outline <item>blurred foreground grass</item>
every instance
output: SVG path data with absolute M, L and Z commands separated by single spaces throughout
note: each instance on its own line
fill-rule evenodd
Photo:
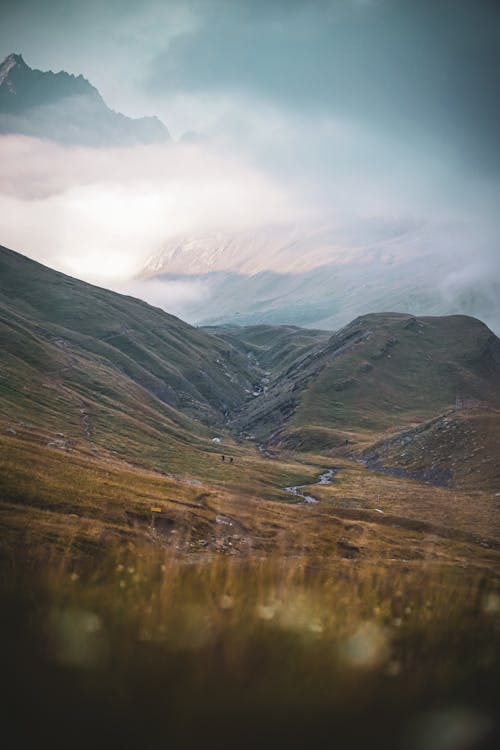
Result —
M 73 747 L 372 747 L 444 750 L 496 747 L 500 625 L 500 587 L 491 573 L 439 565 L 366 562 L 278 556 L 235 558 L 221 555 L 185 556 L 156 546 L 117 547 L 89 560 L 32 549 L 2 562 L 2 674 L 8 690 L 3 703 L 3 731 L 13 735 L 13 747 L 32 747 L 40 742 Z

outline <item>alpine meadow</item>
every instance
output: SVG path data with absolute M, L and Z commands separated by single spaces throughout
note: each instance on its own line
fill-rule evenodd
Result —
M 500 741 L 500 257 L 500 139 L 499 135 L 500 11 L 488 0 L 289 0 L 160 0 L 100 2 L 5 0 L 0 29 L 0 415 L 0 651 L 3 677 L 2 734 L 9 747 L 122 748 L 329 748 L 343 750 L 494 750 Z

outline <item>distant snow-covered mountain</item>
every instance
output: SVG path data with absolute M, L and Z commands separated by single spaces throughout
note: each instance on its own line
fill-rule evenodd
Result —
M 97 89 L 81 75 L 75 76 L 63 71 L 56 73 L 29 68 L 21 55 L 12 53 L 7 56 L 0 66 L 0 134 L 22 134 L 52 140 L 61 143 L 100 147 L 105 146 L 121 146 L 169 141 L 169 133 L 164 124 L 156 117 L 129 118 L 108 108 Z
M 255 229 L 237 232 L 217 231 L 178 237 L 168 242 L 146 262 L 144 270 L 145 275 L 164 273 L 202 274 L 224 271 L 230 271 L 251 275 L 265 271 L 280 273 L 299 274 L 331 263 L 342 264 L 351 263 L 366 255 L 383 262 L 392 262 L 395 253 L 401 253 L 406 245 L 413 243 L 423 228 L 419 222 L 383 221 L 370 220 L 347 227 L 302 224 L 298 225 L 282 224 L 266 226 Z
M 390 310 L 418 315 L 438 315 L 462 313 L 478 317 L 497 330 L 500 326 L 500 283 L 498 275 L 476 265 L 473 258 L 466 261 L 470 241 L 463 226 L 438 226 L 415 220 L 373 220 L 342 226 L 277 225 L 239 232 L 215 232 L 175 238 L 167 243 L 146 262 L 142 275 L 143 279 L 192 281 L 204 285 L 206 292 L 200 301 L 185 302 L 175 312 L 196 324 L 288 324 L 336 329 L 360 314 Z

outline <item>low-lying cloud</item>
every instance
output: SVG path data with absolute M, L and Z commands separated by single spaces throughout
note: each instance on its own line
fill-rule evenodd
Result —
M 326 229 L 334 252 L 320 263 L 352 263 L 358 248 L 366 248 L 365 258 L 373 258 L 373 273 L 384 282 L 384 264 L 397 255 L 413 260 L 421 285 L 444 297 L 447 311 L 481 311 L 481 299 L 491 312 L 487 320 L 498 322 L 500 162 L 497 88 L 499 11 L 493 2 L 384 0 L 261 1 L 195 0 L 102 2 L 7 0 L 0 30 L 0 47 L 24 53 L 28 65 L 85 74 L 112 108 L 134 116 L 153 114 L 162 118 L 175 140 L 189 129 L 204 135 L 198 142 L 116 149 L 71 147 L 19 136 L 0 137 L 0 242 L 70 274 L 122 290 L 142 269 L 146 260 L 174 239 L 211 234 L 266 233 L 268 224 L 291 236 L 290 226 L 305 227 L 306 235 Z M 208 288 L 188 279 L 165 286 L 134 282 L 134 292 L 169 310 L 205 300 Z M 243 273 L 270 268 L 270 249 L 250 242 L 247 253 L 260 256 Z M 298 266 L 306 273 L 316 252 L 305 243 Z M 391 240 L 392 228 L 408 227 L 403 240 Z M 292 271 L 285 248 L 279 274 Z M 212 268 L 209 248 L 203 248 L 205 268 Z M 226 247 L 227 270 L 238 270 Z
M 359 258 L 373 263 L 373 273 L 381 279 L 381 264 L 405 257 L 416 261 L 421 285 L 427 276 L 430 290 L 444 300 L 443 309 L 478 315 L 500 329 L 498 256 L 499 221 L 496 210 L 499 191 L 496 181 L 466 172 L 430 142 L 418 149 L 340 117 L 326 116 L 313 119 L 284 111 L 261 102 L 240 98 L 234 111 L 224 104 L 218 129 L 216 111 L 222 102 L 213 102 L 213 132 L 197 142 L 115 148 L 95 148 L 61 145 L 24 136 L 0 136 L 0 243 L 73 276 L 143 298 L 166 310 L 191 319 L 190 311 L 209 301 L 214 288 L 198 278 L 138 281 L 146 262 L 167 245 L 170 253 L 190 239 L 196 248 L 197 238 L 209 235 L 229 239 L 214 261 L 203 241 L 203 263 L 185 268 L 182 250 L 172 268 L 176 273 L 204 273 L 207 269 L 251 273 L 266 269 L 286 273 L 331 264 L 356 266 Z M 268 236 L 295 236 L 313 239 L 271 244 L 265 249 Z M 243 236 L 245 247 L 241 250 L 230 238 Z M 250 260 L 242 265 L 243 251 Z
M 145 300 L 150 304 L 160 308 L 189 322 L 195 322 L 190 317 L 190 310 L 209 299 L 210 291 L 207 285 L 201 279 L 193 280 L 172 280 L 157 278 L 137 278 L 122 282 L 114 283 L 112 288 L 117 292 Z
M 129 279 L 140 271 L 145 259 L 172 236 L 218 228 L 241 229 L 271 221 L 287 220 L 298 211 L 289 192 L 269 175 L 242 159 L 197 145 L 140 146 L 124 149 L 97 149 L 61 146 L 53 143 L 19 136 L 0 137 L 0 235 L 2 243 L 61 270 L 87 280 L 112 283 Z

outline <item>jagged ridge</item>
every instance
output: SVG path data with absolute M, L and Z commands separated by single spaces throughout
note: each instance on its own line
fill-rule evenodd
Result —
M 0 67 L 0 133 L 9 134 L 15 133 L 44 138 L 64 143 L 94 146 L 119 146 L 143 143 L 165 142 L 169 140 L 168 130 L 157 117 L 147 117 L 133 119 L 109 109 L 96 88 L 81 75 L 76 76 L 63 71 L 57 73 L 30 68 L 21 55 L 13 53 L 6 57 Z

